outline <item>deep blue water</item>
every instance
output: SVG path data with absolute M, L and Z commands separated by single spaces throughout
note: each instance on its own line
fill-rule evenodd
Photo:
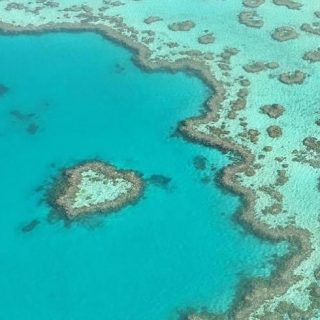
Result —
M 186 142 L 181 138 L 171 136 L 179 120 L 199 113 L 201 105 L 210 93 L 200 80 L 185 74 L 144 73 L 131 62 L 131 53 L 95 34 L 64 34 L 60 33 L 37 36 L 0 37 L 0 82 L 9 88 L 8 93 L 0 98 L 1 203 L 0 214 L 0 320 L 32 319 L 77 320 L 99 319 L 126 320 L 164 320 L 172 318 L 178 308 L 204 306 L 216 311 L 225 310 L 229 305 L 241 276 L 266 275 L 270 272 L 272 257 L 282 248 L 261 241 L 245 233 L 232 222 L 232 215 L 241 203 L 238 198 L 221 190 L 213 181 L 214 174 L 230 161 L 218 151 Z M 146 177 L 157 173 L 172 179 L 166 188 L 149 184 L 143 198 L 137 205 L 125 208 L 117 213 L 89 221 L 91 226 L 74 224 L 67 229 L 62 222 L 53 224 L 46 221 L 50 209 L 43 200 L 44 194 L 38 188 L 47 184 L 60 168 L 73 165 L 79 161 L 95 158 L 105 160 L 119 167 L 138 170 Z M 193 167 L 193 157 L 203 154 L 216 169 L 207 168 L 203 173 Z M 20 229 L 34 218 L 42 222 L 31 232 L 25 233 Z M 203 183 L 202 178 L 210 175 L 212 181 L 208 184 Z

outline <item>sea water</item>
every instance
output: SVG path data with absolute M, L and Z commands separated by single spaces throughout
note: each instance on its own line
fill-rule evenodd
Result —
M 174 133 L 179 121 L 200 113 L 204 101 L 212 94 L 200 80 L 187 74 L 145 73 L 131 62 L 132 53 L 93 33 L 54 33 L 38 36 L 0 36 L 0 82 L 10 89 L 0 99 L 0 156 L 1 172 L 0 187 L 1 197 L 0 220 L 0 320 L 28 319 L 155 320 L 174 319 L 178 310 L 190 307 L 198 308 L 205 307 L 212 311 L 223 312 L 230 306 L 241 277 L 268 276 L 272 270 L 272 259 L 285 251 L 285 245 L 272 245 L 249 234 L 233 222 L 232 217 L 241 204 L 240 199 L 222 189 L 215 179 L 216 173 L 231 161 L 221 152 L 188 142 Z M 136 205 L 126 207 L 116 213 L 88 220 L 86 224 L 76 224 L 66 227 L 62 221 L 52 224 L 48 219 L 51 209 L 44 200 L 46 189 L 61 169 L 92 159 L 102 159 L 120 168 L 138 170 L 146 180 L 153 175 L 161 175 L 171 179 L 167 186 L 148 183 L 143 197 Z M 194 167 L 193 160 L 198 155 L 207 157 L 209 164 L 203 172 Z M 40 220 L 40 224 L 30 232 L 22 232 L 22 228 L 34 219 Z

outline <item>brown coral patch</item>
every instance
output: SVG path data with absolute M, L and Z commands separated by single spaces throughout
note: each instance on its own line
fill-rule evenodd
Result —
M 269 127 L 268 126 L 267 131 L 268 135 L 272 138 L 277 138 L 281 136 L 282 136 L 282 131 L 281 127 L 274 125 L 273 125 Z
M 279 67 L 279 64 L 275 62 L 268 62 L 270 63 L 260 62 L 259 61 L 251 64 L 247 64 L 243 66 L 243 68 L 246 72 L 251 73 L 257 73 L 270 69 L 275 69 Z
M 306 74 L 299 70 L 295 70 L 294 72 L 289 72 L 280 74 L 278 78 L 282 83 L 290 85 L 297 84 L 302 84 L 306 78 Z
M 299 10 L 303 5 L 302 4 L 292 0 L 273 0 L 273 3 L 280 6 L 285 6 L 289 9 Z
M 285 109 L 282 105 L 278 104 L 273 104 L 269 105 L 265 105 L 260 108 L 261 112 L 267 115 L 271 118 L 277 118 L 281 116 L 284 113 Z
M 309 61 L 310 63 L 319 62 L 320 62 L 320 48 L 316 49 L 318 50 L 309 51 L 304 54 L 303 59 Z
M 299 34 L 296 32 L 294 28 L 287 26 L 283 26 L 275 29 L 271 35 L 273 39 L 278 41 L 281 42 L 290 40 L 298 38 Z
M 151 16 L 149 17 L 145 19 L 144 18 L 144 23 L 149 24 L 155 23 L 156 22 L 164 20 L 160 17 L 158 16 Z
M 243 5 L 250 8 L 256 8 L 260 6 L 265 3 L 265 0 L 243 0 Z
M 201 44 L 209 44 L 213 43 L 215 39 L 213 35 L 213 33 L 211 33 L 203 35 L 198 38 L 198 42 Z
M 195 23 L 193 21 L 189 20 L 184 20 L 186 21 L 177 22 L 171 23 L 173 24 L 168 25 L 168 28 L 172 31 L 176 31 L 174 32 L 181 31 L 185 31 L 183 32 L 189 31 L 193 28 L 195 27 Z
M 256 11 L 244 11 L 239 14 L 239 21 L 242 25 L 243 24 L 248 27 L 255 28 L 259 28 L 263 27 L 264 23 L 262 19 L 260 18 L 259 17 Z
M 302 30 L 306 32 L 311 33 L 317 35 L 319 35 L 320 37 L 320 23 L 318 22 L 316 22 L 311 24 L 305 23 L 299 28 Z
M 62 174 L 55 182 L 52 189 L 49 191 L 47 199 L 49 204 L 58 212 L 60 212 L 66 219 L 73 220 L 88 214 L 103 213 L 118 210 L 125 206 L 138 200 L 141 196 L 144 187 L 142 179 L 136 172 L 127 170 L 118 170 L 115 167 L 101 161 L 94 160 L 85 162 L 71 168 L 64 170 Z M 118 178 L 127 181 L 131 184 L 131 188 L 124 193 L 120 194 L 113 200 L 106 200 L 102 202 L 93 203 L 89 205 L 84 205 L 80 207 L 73 206 L 82 181 L 82 174 L 88 171 L 93 171 L 101 175 L 113 183 L 117 183 Z M 94 181 L 102 178 L 89 178 Z

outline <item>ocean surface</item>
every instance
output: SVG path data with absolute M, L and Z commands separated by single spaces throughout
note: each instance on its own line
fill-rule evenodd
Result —
M 270 274 L 274 257 L 285 252 L 286 245 L 272 245 L 247 233 L 231 219 L 241 204 L 240 199 L 222 189 L 215 181 L 215 176 L 221 168 L 232 161 L 221 152 L 188 142 L 174 134 L 179 121 L 200 113 L 202 104 L 212 94 L 198 78 L 182 73 L 145 73 L 133 64 L 131 52 L 92 33 L 54 33 L 38 36 L 0 36 L 0 83 L 8 87 L 8 92 L 0 98 L 0 148 L 1 152 L 0 265 L 0 320 L 32 319 L 77 320 L 158 320 L 175 319 L 178 310 L 190 307 L 198 308 L 205 307 L 213 311 L 224 311 L 229 307 L 242 277 L 265 276 Z M 127 207 L 116 213 L 90 219 L 84 224 L 72 224 L 67 228 L 61 220 L 53 224 L 48 218 L 51 210 L 45 202 L 45 191 L 59 171 L 80 161 L 97 158 L 109 162 L 121 168 L 139 170 L 146 180 L 153 175 L 161 175 L 171 179 L 167 185 L 148 183 L 143 197 L 136 205 Z M 208 159 L 207 170 L 196 169 L 193 164 L 194 158 L 201 155 Z M 22 228 L 35 219 L 41 221 L 31 232 L 23 232 Z

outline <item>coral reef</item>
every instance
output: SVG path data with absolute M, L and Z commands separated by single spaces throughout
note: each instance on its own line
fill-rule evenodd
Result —
M 256 11 L 244 11 L 239 14 L 239 21 L 242 25 L 243 24 L 248 27 L 257 28 L 262 28 L 264 24 L 263 20 L 260 18 L 259 17 Z
M 296 9 L 296 10 L 301 8 L 303 5 L 301 3 L 291 0 L 273 0 L 273 3 L 280 6 L 285 6 L 289 9 Z
M 140 67 L 150 70 L 184 71 L 199 76 L 215 94 L 206 102 L 202 115 L 183 121 L 179 124 L 178 132 L 191 141 L 234 153 L 233 164 L 226 167 L 220 175 L 220 183 L 242 197 L 243 205 L 234 219 L 246 226 L 247 230 L 272 241 L 288 241 L 291 250 L 283 259 L 270 279 L 254 279 L 240 289 L 230 310 L 222 316 L 193 312 L 186 314 L 184 319 L 195 320 L 228 318 L 235 320 L 250 319 L 254 320 L 291 318 L 312 320 L 317 306 L 318 292 L 314 286 L 315 276 L 319 274 L 319 218 L 315 207 L 319 207 L 317 171 L 320 167 L 317 135 L 319 115 L 312 109 L 319 96 L 312 80 L 317 79 L 317 64 L 303 62 L 299 44 L 307 50 L 317 47 L 318 25 L 302 15 L 309 12 L 309 18 L 318 19 L 319 5 L 314 1 L 305 1 L 299 10 L 286 10 L 297 1 L 275 1 L 278 6 L 269 1 L 245 1 L 228 7 L 230 18 L 225 21 L 226 27 L 215 28 L 219 10 L 225 3 L 197 2 L 199 8 L 208 5 L 199 19 L 197 12 L 185 13 L 178 5 L 160 13 L 164 23 L 150 23 L 147 28 L 155 34 L 146 33 L 144 19 L 155 13 L 152 1 L 123 1 L 124 5 L 108 1 L 90 5 L 78 1 L 78 5 L 69 6 L 62 3 L 49 3 L 21 1 L 17 4 L 4 0 L 0 3 L 1 16 L 0 31 L 5 34 L 56 31 L 95 31 L 132 49 L 136 54 L 134 59 Z M 303 71 L 283 73 L 277 78 L 285 84 L 301 84 L 301 86 L 285 86 L 274 80 L 275 75 L 260 73 L 246 73 L 242 67 L 247 61 L 265 61 L 273 61 L 289 70 L 294 70 L 304 65 Z M 194 37 L 162 28 L 182 15 L 186 25 L 172 25 L 173 31 L 190 30 L 197 25 L 196 29 L 190 32 Z M 200 46 L 197 37 L 212 30 L 216 39 L 214 46 Z M 286 112 L 277 120 L 279 109 L 260 109 L 261 105 L 268 106 L 276 100 L 279 105 L 286 105 Z M 261 20 L 258 15 L 267 12 L 272 7 L 278 19 L 276 26 L 266 13 Z M 253 28 L 234 28 L 239 19 L 245 25 Z M 308 188 L 301 187 L 301 176 L 306 181 Z M 273 54 L 268 57 L 263 54 L 263 50 L 268 50 Z M 278 137 L 273 139 L 269 137 L 267 129 Z M 270 41 L 270 30 L 274 30 L 271 37 L 278 41 Z M 305 58 L 309 61 L 310 55 L 307 51 Z M 217 53 L 209 51 L 215 46 Z M 304 82 L 307 73 L 311 78 Z M 138 14 L 133 18 L 132 11 Z M 195 35 L 197 29 L 203 30 Z M 257 47 L 261 50 L 257 56 Z M 248 11 L 242 12 L 245 6 Z
M 151 16 L 147 18 L 143 21 L 147 24 L 151 24 L 156 22 L 164 20 L 160 17 L 156 16 Z
M 89 161 L 65 170 L 60 178 L 56 180 L 55 184 L 48 197 L 50 204 L 58 211 L 64 214 L 66 218 L 71 219 L 77 218 L 85 214 L 102 213 L 116 210 L 136 201 L 141 195 L 143 188 L 143 182 L 140 176 L 132 171 L 121 171 L 110 165 L 99 161 Z
M 306 74 L 299 70 L 295 70 L 297 71 L 291 72 L 283 73 L 279 75 L 278 79 L 283 83 L 288 85 L 297 84 L 302 84 L 306 78 Z
M 298 38 L 299 34 L 296 32 L 294 28 L 286 26 L 281 27 L 277 28 L 276 28 L 272 34 L 272 38 L 276 40 L 281 42 L 290 40 Z
M 211 33 L 203 35 L 198 38 L 198 42 L 201 44 L 209 44 L 213 43 L 215 39 L 213 35 L 213 33 Z
M 270 69 L 275 69 L 279 67 L 279 64 L 275 62 L 263 63 L 265 62 L 253 62 L 255 63 L 244 65 L 243 68 L 246 72 L 251 73 L 257 73 Z
M 267 115 L 271 118 L 277 118 L 281 116 L 284 113 L 285 109 L 282 105 L 278 104 L 274 104 L 270 105 L 265 105 L 260 108 L 263 113 Z
M 186 20 L 186 21 L 179 22 L 175 22 L 169 25 L 168 24 L 168 28 L 172 31 L 189 31 L 196 26 L 194 22 L 190 20 Z
M 260 6 L 265 3 L 265 0 L 243 0 L 243 5 L 250 8 L 256 8 Z
M 318 50 L 309 51 L 304 54 L 303 59 L 308 61 L 312 63 L 313 62 L 319 62 L 320 60 L 320 48 L 316 49 Z
M 312 34 L 320 36 L 320 24 L 319 22 L 315 22 L 311 24 L 305 23 L 300 27 L 301 30 Z

